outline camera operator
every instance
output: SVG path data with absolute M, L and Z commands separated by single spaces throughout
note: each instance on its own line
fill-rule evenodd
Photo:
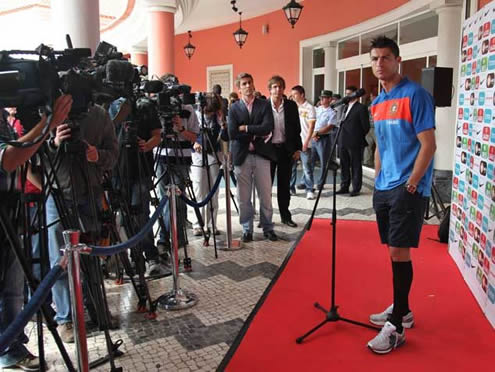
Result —
M 197 137 L 197 141 L 194 143 L 192 156 L 191 179 L 193 183 L 194 195 L 200 202 L 206 198 L 217 178 L 220 166 L 217 154 L 220 150 L 219 138 L 222 127 L 226 127 L 221 98 L 218 94 L 208 94 L 205 98 L 204 117 L 201 110 L 196 111 L 200 123 L 200 132 Z M 217 235 L 220 233 L 216 228 L 216 220 L 218 209 L 218 190 L 213 196 L 211 200 L 212 204 L 214 225 L 211 219 L 211 209 L 206 206 L 200 208 L 201 215 L 207 229 Z M 199 221 L 196 217 L 193 226 L 193 233 L 196 237 L 202 235 L 202 229 Z M 212 229 L 215 225 L 215 231 Z
M 23 273 L 19 262 L 10 248 L 3 229 L 0 230 L 0 335 L 13 322 L 22 309 L 24 284 Z M 15 139 L 15 134 L 12 128 L 6 122 L 2 116 L 0 120 L 0 188 L 2 193 L 12 191 L 17 179 L 15 169 L 26 162 L 39 148 L 43 141 L 29 147 L 19 148 L 7 144 L 6 140 Z M 22 331 L 8 348 L 0 353 L 0 368 L 19 368 L 29 371 L 37 371 L 39 367 L 39 359 L 32 355 L 23 344 L 27 343 L 28 338 Z M 54 129 L 65 120 L 71 108 L 72 100 L 71 96 L 61 96 L 55 102 L 49 129 Z M 21 142 L 31 142 L 39 136 L 46 123 L 47 119 L 44 115 L 40 122 L 30 131 L 17 141 Z M 11 197 L 7 198 L 2 197 L 2 208 L 12 211 L 13 201 Z
M 112 169 L 118 159 L 118 144 L 113 123 L 108 114 L 101 106 L 93 105 L 81 118 L 74 121 L 72 128 L 67 124 L 58 126 L 55 134 L 49 141 L 49 152 L 53 154 L 61 152 L 59 161 L 55 169 L 59 184 L 54 186 L 53 191 L 71 211 L 71 216 L 79 216 L 79 227 L 83 233 L 98 233 L 101 227 L 95 210 L 100 211 L 103 193 L 102 180 L 104 172 Z M 61 277 L 52 288 L 52 294 L 57 310 L 55 318 L 60 327 L 60 336 L 64 342 L 74 342 L 72 327 L 71 310 L 67 277 Z M 60 216 L 53 195 L 49 195 L 46 205 L 47 222 L 50 226 L 48 230 L 49 250 L 49 258 L 51 268 L 57 262 L 60 250 L 64 245 L 62 233 L 64 229 L 59 219 L 68 216 Z M 70 138 L 79 131 L 81 140 L 76 142 L 85 144 L 85 150 L 71 154 L 68 146 L 76 140 Z M 86 303 L 91 320 L 96 321 L 96 314 L 91 305 Z M 91 200 L 95 201 L 96 206 L 92 204 Z
M 168 198 L 166 186 L 173 180 L 174 184 L 184 193 L 192 161 L 191 157 L 192 149 L 192 145 L 196 142 L 197 136 L 200 131 L 199 124 L 197 117 L 192 106 L 182 104 L 181 106 L 184 112 L 189 111 L 188 118 L 182 118 L 177 115 L 173 118 L 173 128 L 175 135 L 171 138 L 167 138 L 164 148 L 160 150 L 158 162 L 158 172 L 157 176 L 160 180 L 159 187 L 160 194 L 162 198 Z M 178 233 L 179 246 L 184 247 L 187 241 L 185 231 L 187 211 L 186 204 L 179 198 L 177 198 L 177 215 L 179 228 Z M 167 251 L 170 247 L 170 214 L 169 207 L 167 202 L 164 209 L 164 217 L 166 230 L 160 229 L 160 235 L 158 245 L 163 251 Z M 178 79 L 172 74 L 167 74 L 161 77 L 161 80 L 167 83 L 178 84 Z
M 158 115 L 151 104 L 146 104 L 146 100 L 138 102 L 139 112 L 131 113 L 132 108 L 130 102 L 121 97 L 110 105 L 109 113 L 116 127 L 121 148 L 118 165 L 120 180 L 116 180 L 117 186 L 126 200 L 130 200 L 131 206 L 136 213 L 137 231 L 141 230 L 149 220 L 151 198 L 150 193 L 152 186 L 153 159 L 152 150 L 161 143 L 161 126 Z M 159 275 L 167 272 L 165 265 L 161 262 L 158 250 L 154 243 L 153 231 L 150 231 L 142 241 L 142 247 L 149 265 L 147 275 Z M 162 261 L 166 262 L 166 255 Z

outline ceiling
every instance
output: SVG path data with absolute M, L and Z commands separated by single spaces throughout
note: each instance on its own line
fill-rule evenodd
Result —
M 194 8 L 190 14 L 181 23 L 176 25 L 176 33 L 183 33 L 189 30 L 194 31 L 223 25 L 239 21 L 239 15 L 233 11 L 229 0 L 196 0 Z M 236 0 L 238 10 L 243 12 L 242 19 L 252 18 L 270 12 L 277 10 L 281 10 L 283 6 L 287 4 L 290 0 Z
M 51 13 L 50 6 L 53 0 L 0 0 L 0 33 L 7 36 L 13 28 L 17 31 L 15 38 L 1 38 L 0 43 L 0 49 L 22 49 L 31 48 L 42 43 L 50 45 L 53 39 Z M 101 39 L 109 42 L 119 47 L 119 49 L 128 51 L 135 47 L 146 47 L 147 29 L 148 18 L 146 0 L 99 0 Z M 175 34 L 185 33 L 189 30 L 195 31 L 237 22 L 240 16 L 232 10 L 231 0 L 175 0 L 178 7 L 175 17 Z M 282 7 L 287 4 L 290 0 L 236 0 L 236 7 L 243 12 L 242 18 L 247 19 L 278 10 L 282 13 Z M 34 25 L 36 27 L 19 27 L 19 24 Z

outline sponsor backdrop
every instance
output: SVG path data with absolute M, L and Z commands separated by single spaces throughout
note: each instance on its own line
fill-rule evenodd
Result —
M 459 85 L 457 89 L 457 102 L 456 141 L 449 242 L 449 250 L 483 311 L 494 328 L 495 326 L 495 160 L 495 30 L 495 2 L 492 2 L 465 21 L 463 27 Z

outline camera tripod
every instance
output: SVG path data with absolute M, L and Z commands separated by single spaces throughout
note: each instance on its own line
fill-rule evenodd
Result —
M 153 187 L 159 187 L 161 197 L 168 197 L 167 186 L 174 184 L 184 193 L 188 195 L 191 200 L 196 201 L 196 199 L 190 178 L 188 169 L 190 161 L 184 155 L 183 148 L 176 133 L 170 133 L 165 127 L 162 131 L 162 140 L 156 154 L 155 167 L 155 173 L 157 176 L 153 182 Z M 184 254 L 183 265 L 185 271 L 192 271 L 192 259 L 188 256 L 187 243 L 188 245 L 186 219 L 187 221 L 187 207 L 183 201 L 177 202 L 178 196 L 171 193 L 171 197 L 176 198 L 177 212 L 177 233 L 178 244 L 184 247 Z M 165 213 L 165 220 L 171 225 L 162 227 L 160 241 L 172 250 L 173 248 L 171 243 L 171 232 L 168 227 L 172 228 L 170 218 L 169 209 Z M 202 219 L 199 210 L 195 208 L 195 212 L 198 219 Z M 155 208 L 158 204 L 158 199 L 154 199 L 153 202 Z M 165 154 L 161 154 L 163 150 L 167 150 Z M 184 148 L 190 148 L 190 144 Z M 165 236 L 164 242 L 162 237 Z
M 2 200 L 0 207 L 0 224 L 3 232 L 9 244 L 11 250 L 14 256 L 19 262 L 31 293 L 34 293 L 39 284 L 39 280 L 35 278 L 31 269 L 32 265 L 29 264 L 22 247 L 12 221 L 16 221 L 15 210 L 19 210 L 16 200 L 20 200 L 20 195 L 11 193 L 0 193 L 0 200 Z M 53 318 L 54 311 L 49 304 L 44 303 L 41 307 L 37 317 L 38 347 L 40 364 L 40 371 L 46 371 L 47 367 L 45 357 L 43 336 L 42 317 L 44 317 L 48 329 L 51 333 L 68 371 L 72 372 L 76 371 L 61 339 L 56 329 L 57 325 Z
M 98 220 L 97 203 L 95 192 L 90 185 L 89 179 L 90 175 L 88 162 L 86 158 L 86 144 L 79 140 L 66 142 L 58 150 L 54 159 L 47 150 L 44 159 L 50 168 L 46 176 L 47 189 L 46 198 L 49 204 L 54 203 L 60 227 L 53 226 L 53 228 L 66 230 L 73 229 L 79 229 L 84 232 L 84 242 L 96 242 L 99 228 L 96 224 Z M 85 303 L 89 313 L 98 325 L 100 330 L 104 332 L 108 355 L 90 363 L 91 368 L 95 367 L 109 361 L 112 371 L 119 371 L 114 362 L 114 358 L 123 354 L 118 348 L 122 344 L 121 339 L 114 343 L 111 339 L 109 332 L 111 324 L 103 278 L 99 259 L 95 257 L 83 257 L 81 263 L 85 279 L 84 286 L 86 297 Z M 77 195 L 74 186 L 70 188 L 70 198 L 61 189 L 57 174 L 63 163 L 69 171 L 70 185 L 74 185 L 79 181 L 75 179 L 74 170 L 79 167 L 80 174 L 85 183 L 87 194 L 82 200 L 81 195 Z M 48 200 L 48 194 L 53 199 Z M 86 202 L 81 203 L 84 199 Z

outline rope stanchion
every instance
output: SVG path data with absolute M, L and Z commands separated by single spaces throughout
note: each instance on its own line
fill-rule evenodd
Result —
M 28 322 L 43 304 L 49 294 L 51 289 L 60 276 L 63 274 L 64 270 L 60 264 L 56 264 L 51 270 L 38 287 L 34 293 L 31 299 L 21 312 L 0 337 L 0 352 L 4 351 L 20 333 L 21 333 Z
M 167 198 L 163 198 L 152 216 L 149 220 L 139 232 L 135 235 L 125 242 L 115 245 L 106 247 L 98 246 L 94 246 L 90 245 L 89 247 L 91 250 L 90 254 L 94 256 L 109 256 L 117 254 L 136 245 L 138 243 L 145 238 L 146 234 L 152 229 L 154 224 L 162 212 L 167 201 Z
M 189 308 L 193 306 L 197 303 L 198 299 L 194 293 L 181 289 L 179 282 L 179 262 L 177 224 L 177 219 L 176 200 L 175 196 L 179 192 L 179 188 L 172 183 L 171 185 L 167 186 L 168 190 L 167 192 L 170 200 L 169 206 L 170 214 L 170 221 L 172 244 L 171 260 L 172 260 L 173 289 L 169 292 L 161 296 L 157 300 L 158 305 L 166 310 L 180 310 Z
M 189 199 L 182 193 L 181 192 L 180 197 L 185 203 L 194 208 L 200 208 L 204 206 L 209 203 L 210 200 L 217 191 L 223 176 L 223 169 L 220 169 L 219 173 L 215 182 L 210 192 L 203 201 L 199 202 L 194 202 Z
M 78 360 L 79 372 L 89 372 L 89 359 L 87 346 L 83 299 L 80 266 L 80 253 L 86 249 L 85 245 L 79 243 L 80 233 L 78 230 L 64 230 L 63 235 L 65 243 L 65 254 L 68 260 L 69 288 L 70 292 L 72 316 L 73 326 Z
M 224 153 L 224 162 L 223 166 L 225 170 L 226 177 L 225 178 L 225 188 L 226 210 L 226 230 L 227 232 L 226 241 L 219 241 L 218 243 L 219 249 L 224 250 L 231 251 L 241 249 L 242 247 L 241 241 L 238 239 L 232 239 L 231 209 L 230 190 L 230 182 L 231 160 L 231 156 L 230 152 L 226 152 L 228 153 Z

